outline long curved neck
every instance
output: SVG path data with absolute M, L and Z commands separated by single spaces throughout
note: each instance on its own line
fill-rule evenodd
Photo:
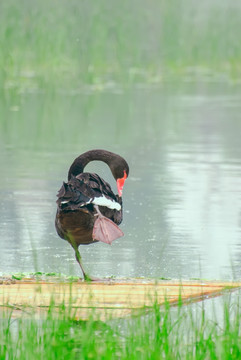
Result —
M 72 175 L 76 176 L 81 173 L 82 173 L 85 167 L 89 162 L 97 160 L 98 161 L 102 161 L 104 162 L 112 169 L 111 163 L 113 162 L 113 157 L 118 157 L 118 155 L 112 153 L 104 150 L 92 150 L 82 154 L 76 158 L 70 167 L 68 174 L 68 180 L 70 180 L 71 176 Z

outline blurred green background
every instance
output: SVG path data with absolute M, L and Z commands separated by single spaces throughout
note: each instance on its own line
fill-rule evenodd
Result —
M 205 79 L 209 81 L 213 79 L 236 81 L 241 72 L 241 51 L 239 35 L 241 24 L 241 3 L 233 0 L 204 0 L 200 2 L 193 0 L 151 0 L 147 2 L 142 0 L 111 2 L 107 0 L 54 0 L 30 1 L 2 0 L 0 6 L 0 44 L 1 48 L 0 63 L 0 77 L 3 90 L 22 92 L 31 92 L 43 90 L 62 91 L 76 90 L 87 85 L 100 90 L 117 85 L 121 86 L 134 83 L 149 84 L 157 84 L 166 80 L 182 79 L 187 80 Z
M 148 88 L 165 87 L 167 83 L 172 83 L 175 89 L 182 87 L 184 83 L 207 83 L 236 84 L 241 82 L 241 49 L 239 35 L 241 28 L 241 4 L 233 0 L 211 1 L 179 0 L 123 1 L 114 3 L 106 0 L 53 0 L 29 1 L 3 0 L 0 4 L 0 131 L 4 142 L 33 146 L 50 143 L 54 138 L 55 146 L 60 142 L 62 148 L 66 143 L 69 135 L 72 143 L 80 139 L 76 133 L 76 127 L 81 118 L 81 132 L 88 126 L 90 114 L 98 102 L 103 92 L 122 93 L 128 88 Z M 127 130 L 123 136 L 120 134 L 126 126 L 128 105 L 119 107 L 115 114 L 118 123 L 115 140 L 126 141 Z M 99 121 L 103 124 L 109 123 L 105 118 L 108 114 L 103 114 Z M 112 131 L 104 125 L 99 127 L 98 131 Z M 76 102 L 73 97 L 82 95 Z M 71 121 L 66 124 L 66 119 L 71 117 Z

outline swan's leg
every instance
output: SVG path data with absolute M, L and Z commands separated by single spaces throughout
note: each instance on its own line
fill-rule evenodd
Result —
M 82 271 L 83 275 L 85 281 L 100 281 L 100 279 L 98 278 L 93 277 L 88 275 L 85 271 L 83 267 L 81 259 L 81 255 L 80 254 L 77 246 L 75 245 L 76 246 L 71 245 L 74 247 L 75 252 L 75 256 L 78 263 Z
M 93 215 L 96 216 L 103 217 L 104 215 L 103 216 L 99 209 L 99 206 L 98 205 L 94 205 L 94 207 L 97 213 Z
M 85 281 L 88 277 L 88 276 L 84 270 L 81 259 L 81 256 L 77 247 L 74 247 L 75 252 L 75 256 L 78 263 L 80 267 L 83 274 Z
M 90 278 L 86 273 L 83 267 L 81 259 L 81 256 L 79 252 L 78 247 L 72 235 L 69 233 L 67 238 L 66 238 L 70 244 L 73 248 L 75 252 L 75 257 L 80 267 L 83 274 L 84 280 L 90 280 Z

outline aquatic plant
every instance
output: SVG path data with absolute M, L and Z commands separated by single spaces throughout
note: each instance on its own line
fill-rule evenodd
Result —
M 222 308 L 223 321 L 221 325 L 219 313 L 219 321 L 215 321 L 215 309 L 211 320 L 207 315 L 205 307 L 200 305 L 184 306 L 180 301 L 178 308 L 171 308 L 168 301 L 163 308 L 154 303 L 152 309 L 146 313 L 141 310 L 139 316 L 123 319 L 110 319 L 104 322 L 90 315 L 89 321 L 76 320 L 68 307 L 63 304 L 56 315 L 53 303 L 48 312 L 36 319 L 35 314 L 20 317 L 17 321 L 14 317 L 14 312 L 10 309 L 1 311 L 0 334 L 0 359 L 32 359 L 33 354 L 36 359 L 132 359 L 225 359 L 239 359 L 241 352 L 240 313 L 240 303 L 224 302 Z

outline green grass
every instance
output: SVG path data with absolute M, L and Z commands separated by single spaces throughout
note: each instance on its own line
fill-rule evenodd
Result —
M 94 0 L 90 2 L 86 0 L 34 0 L 3 0 L 0 5 L 0 83 L 4 90 L 22 93 L 44 90 L 65 91 L 91 85 L 92 90 L 110 89 L 117 84 L 122 85 L 137 83 L 152 84 L 181 78 L 187 81 L 200 79 L 210 81 L 236 81 L 241 75 L 241 49 L 238 35 L 241 22 L 241 8 L 239 3 L 233 0 L 218 2 L 204 1 L 200 3 L 192 0 L 153 0 L 149 2 L 142 0 L 128 1 L 124 0 L 115 4 L 106 0 Z
M 168 303 L 161 309 L 157 304 L 153 304 L 151 311 L 144 315 L 130 319 L 120 320 L 111 320 L 104 322 L 91 319 L 87 321 L 76 321 L 69 316 L 70 311 L 63 306 L 57 316 L 51 308 L 45 317 L 41 321 L 31 317 L 27 319 L 21 318 L 15 321 L 11 316 L 11 310 L 1 312 L 0 333 L 0 359 L 33 359 L 33 353 L 35 359 L 119 359 L 136 359 L 140 360 L 167 359 L 179 360 L 192 359 L 218 359 L 222 360 L 239 359 L 241 354 L 240 311 L 240 305 L 225 301 L 222 308 L 222 325 L 215 318 L 215 310 L 212 321 L 207 315 L 204 307 L 199 304 L 192 305 L 192 308 L 180 304 L 178 308 L 170 308 Z
M 240 82 L 241 74 L 241 49 L 238 35 L 241 22 L 241 5 L 235 0 L 212 1 L 206 0 L 199 2 L 192 0 L 152 0 L 147 2 L 143 0 L 119 1 L 116 5 L 107 0 L 34 0 L 2 0 L 0 4 L 0 148 L 2 144 L 8 144 L 10 148 L 38 149 L 42 148 L 56 151 L 57 147 L 70 149 L 74 143 L 78 152 L 82 143 L 83 149 L 104 145 L 122 147 L 128 144 L 133 147 L 133 137 L 138 147 L 144 133 L 151 136 L 146 141 L 151 142 L 153 138 L 152 126 L 161 137 L 171 119 L 176 123 L 181 123 L 179 104 L 180 100 L 175 96 L 169 100 L 168 95 L 179 93 L 208 91 L 212 95 L 212 85 L 208 82 L 217 82 L 216 91 L 231 92 L 230 83 Z M 136 85 L 151 88 L 149 93 L 140 92 Z M 21 159 L 25 158 L 27 163 L 31 162 L 32 154 L 22 154 Z M 157 88 L 161 89 L 160 94 L 151 91 Z M 199 81 L 207 83 L 203 87 L 199 87 Z M 146 111 L 141 110 L 144 103 Z M 106 139 L 107 132 L 111 135 Z

